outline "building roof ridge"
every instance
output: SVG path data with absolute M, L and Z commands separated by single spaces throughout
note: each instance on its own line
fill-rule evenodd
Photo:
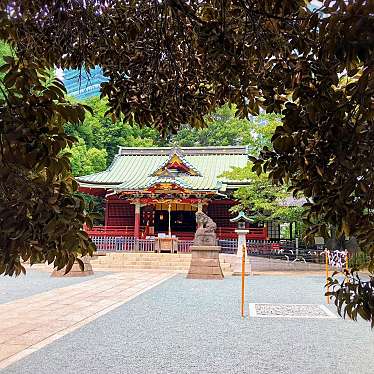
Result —
M 248 146 L 208 146 L 184 147 L 180 146 L 160 147 L 123 147 L 119 147 L 118 155 L 121 156 L 138 154 L 139 155 L 169 155 L 172 150 L 177 150 L 183 154 L 181 155 L 192 155 L 215 154 L 248 154 Z

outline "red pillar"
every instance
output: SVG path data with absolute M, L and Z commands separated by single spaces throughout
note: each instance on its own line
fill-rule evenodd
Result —
M 140 203 L 136 202 L 138 203 L 135 203 L 135 213 L 134 230 L 134 235 L 136 238 L 140 238 Z
M 108 226 L 109 218 L 109 214 L 110 204 L 108 199 L 106 199 L 105 202 L 105 209 L 104 207 L 105 211 L 104 222 L 104 226 Z

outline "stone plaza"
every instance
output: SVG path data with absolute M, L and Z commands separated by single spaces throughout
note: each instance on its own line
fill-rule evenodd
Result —
M 367 364 L 374 355 L 374 336 L 367 323 L 344 320 L 337 316 L 334 306 L 327 306 L 324 296 L 324 276 L 315 274 L 294 272 L 279 274 L 265 273 L 246 278 L 246 318 L 240 318 L 240 278 L 231 276 L 219 281 L 186 279 L 184 274 L 158 271 L 96 272 L 94 276 L 82 278 L 51 278 L 46 271 L 28 270 L 27 276 L 14 279 L 1 278 L 0 283 L 0 374 L 93 373 L 242 373 L 265 374 L 269 373 L 328 374 L 347 372 L 366 374 L 372 373 L 372 368 Z M 278 315 L 262 316 L 267 313 L 274 313 Z M 251 313 L 254 307 L 257 315 Z

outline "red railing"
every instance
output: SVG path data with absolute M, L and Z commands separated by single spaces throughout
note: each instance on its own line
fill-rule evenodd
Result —
M 132 226 L 94 226 L 91 230 L 87 230 L 88 235 L 90 236 L 94 236 L 98 235 L 103 236 L 111 236 L 115 237 L 119 236 L 128 237 L 133 237 L 134 235 L 134 227 Z
M 91 236 L 122 237 L 134 237 L 134 226 L 95 226 L 90 230 L 86 230 L 90 237 Z M 249 232 L 247 235 L 247 240 L 267 240 L 267 232 L 266 228 L 248 228 Z M 235 228 L 229 227 L 219 227 L 216 231 L 218 239 L 236 239 L 237 235 L 235 232 Z M 173 232 L 171 233 L 181 240 L 193 240 L 194 236 L 194 232 Z M 140 231 L 144 234 L 145 227 L 141 225 Z

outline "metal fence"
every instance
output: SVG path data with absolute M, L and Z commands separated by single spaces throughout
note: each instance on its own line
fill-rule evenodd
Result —
M 289 261 L 298 261 L 319 263 L 323 263 L 325 259 L 324 251 L 316 246 L 308 245 L 299 241 L 288 241 L 250 240 L 246 242 L 248 255 L 268 258 L 279 259 Z M 155 248 L 155 243 L 154 239 L 138 239 L 133 237 L 119 236 L 111 236 L 107 235 L 103 236 L 99 235 L 91 235 L 91 238 L 95 244 L 98 252 L 154 252 Z M 221 247 L 221 253 L 232 254 L 236 254 L 238 244 L 237 239 L 220 239 L 217 244 Z M 178 253 L 190 253 L 190 247 L 194 242 L 191 240 L 178 240 Z
M 325 259 L 323 248 L 319 248 L 315 245 L 311 245 L 297 240 L 265 241 L 255 241 L 249 240 L 247 243 L 247 251 L 250 255 L 284 260 L 289 261 L 299 261 L 306 262 L 323 263 Z
M 292 240 L 294 241 L 284 240 L 279 241 L 265 240 L 247 240 L 246 244 L 248 255 L 291 261 L 299 261 L 308 262 L 323 263 L 325 259 L 323 249 L 313 245 L 309 245 L 300 241 Z M 219 240 L 219 244 L 221 247 L 221 252 L 229 254 L 236 254 L 238 244 L 237 239 L 226 239 L 224 240 Z
M 222 240 L 218 240 L 218 244 L 221 248 L 221 252 L 224 253 L 229 254 L 233 254 L 237 252 L 238 243 L 237 239 L 220 239 Z

